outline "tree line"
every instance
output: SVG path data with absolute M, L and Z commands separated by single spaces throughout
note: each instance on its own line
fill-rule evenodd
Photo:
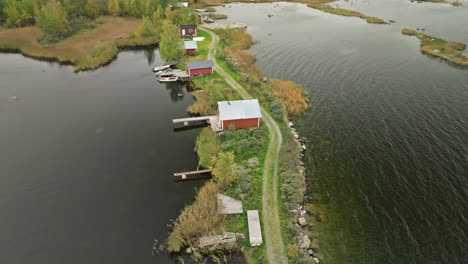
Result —
M 70 34 L 76 24 L 81 24 L 85 21 L 92 20 L 103 15 L 110 15 L 128 17 L 149 18 L 154 24 L 158 24 L 162 19 L 166 19 L 175 24 L 196 24 L 198 19 L 197 15 L 194 8 L 181 8 L 173 9 L 171 6 L 177 5 L 178 0 L 0 0 L 0 24 L 9 27 L 20 27 L 34 25 L 38 25 L 43 29 L 44 35 L 56 37 L 62 37 Z

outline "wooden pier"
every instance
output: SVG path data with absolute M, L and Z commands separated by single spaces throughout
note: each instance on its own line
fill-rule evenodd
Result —
M 207 170 L 202 170 L 190 171 L 186 172 L 174 173 L 174 176 L 179 177 L 183 180 L 187 179 L 187 176 L 196 175 L 207 173 L 211 172 L 213 170 L 205 169 Z
M 174 119 L 172 120 L 173 124 L 173 126 L 175 129 L 193 126 L 198 126 L 203 125 L 210 124 L 211 126 L 214 131 L 220 131 L 221 129 L 219 125 L 218 116 L 203 116 L 199 117 L 190 117 L 186 118 Z

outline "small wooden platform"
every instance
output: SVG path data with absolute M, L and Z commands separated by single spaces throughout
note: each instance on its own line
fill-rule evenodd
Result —
M 186 118 L 174 119 L 172 120 L 174 129 L 175 128 L 181 128 L 193 126 L 197 126 L 201 125 L 210 124 L 213 130 L 216 131 L 221 131 L 221 129 L 218 123 L 219 121 L 218 116 L 202 116 L 200 117 L 190 117 Z
M 220 244 L 224 244 L 229 243 L 227 244 L 232 244 L 236 243 L 238 237 L 243 238 L 244 238 L 244 234 L 229 233 L 225 233 L 222 235 L 218 235 L 206 237 L 201 237 L 199 241 L 199 248 L 203 248 L 207 247 L 216 246 Z
M 186 172 L 174 173 L 174 176 L 179 177 L 184 180 L 187 179 L 187 176 L 202 174 L 211 172 L 211 170 L 207 169 L 206 170 L 202 170 L 190 171 Z

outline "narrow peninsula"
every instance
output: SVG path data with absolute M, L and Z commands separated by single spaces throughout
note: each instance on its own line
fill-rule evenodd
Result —
M 416 36 L 420 41 L 420 49 L 423 53 L 438 57 L 455 64 L 464 66 L 468 66 L 468 54 L 464 52 L 466 45 L 462 43 L 448 41 L 429 35 L 424 34 L 414 30 L 406 28 L 402 30 L 402 34 L 412 36 Z

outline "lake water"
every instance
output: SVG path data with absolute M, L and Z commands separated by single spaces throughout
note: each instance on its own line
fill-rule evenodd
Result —
M 218 8 L 219 12 L 229 16 L 228 21 L 248 23 L 248 30 L 259 43 L 250 50 L 257 55 L 257 64 L 267 76 L 293 80 L 303 85 L 309 93 L 311 107 L 304 116 L 295 118 L 301 135 L 305 137 L 308 149 L 305 161 L 309 173 L 308 182 L 311 193 L 307 195 L 316 213 L 320 213 L 322 222 L 315 222 L 316 241 L 320 246 L 320 253 L 326 263 L 468 263 L 468 70 L 451 65 L 437 58 L 426 56 L 419 51 L 419 40 L 399 33 L 404 27 L 425 29 L 425 33 L 468 44 L 468 2 L 461 9 L 442 4 L 421 4 L 403 0 L 384 0 L 380 1 L 345 1 L 337 3 L 341 7 L 360 11 L 370 15 L 398 21 L 390 25 L 371 25 L 360 19 L 332 15 L 294 3 L 252 4 L 233 4 Z
M 72 263 L 123 263 L 172 263 L 168 256 L 152 256 L 153 239 L 164 240 L 169 232 L 170 219 L 175 219 L 182 208 L 194 200 L 195 187 L 201 186 L 201 182 L 174 182 L 173 172 L 196 169 L 197 163 L 194 146 L 199 130 L 173 132 L 171 119 L 186 116 L 186 109 L 194 100 L 184 87 L 177 84 L 158 84 L 150 68 L 162 62 L 155 50 L 121 52 L 117 60 L 99 70 L 74 74 L 72 67 L 29 59 L 17 54 L 0 54 L 0 264 L 47 263 L 53 264 Z M 11 96 L 17 96 L 18 100 L 11 100 Z

